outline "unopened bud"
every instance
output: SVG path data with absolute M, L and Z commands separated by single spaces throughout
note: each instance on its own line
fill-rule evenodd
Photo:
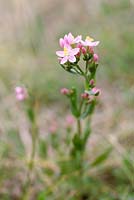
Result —
M 94 79 L 91 79 L 90 81 L 90 85 L 93 86 L 94 86 L 95 83 Z
M 60 92 L 62 92 L 60 93 L 66 95 L 70 94 L 70 90 L 66 88 L 62 88 Z
M 93 57 L 94 62 L 98 62 L 99 58 L 100 57 L 96 54 L 94 54 Z
M 86 48 L 84 47 L 82 47 L 81 50 L 84 56 L 86 53 Z

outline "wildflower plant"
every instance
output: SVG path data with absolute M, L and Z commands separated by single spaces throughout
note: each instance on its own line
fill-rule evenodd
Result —
M 28 194 L 28 192 L 32 183 L 34 167 L 35 167 L 35 157 L 37 150 L 38 133 L 37 116 L 37 109 L 38 105 L 36 100 L 33 94 L 29 91 L 23 86 L 19 86 L 15 87 L 15 92 L 16 100 L 22 105 L 23 109 L 25 112 L 28 120 L 29 126 L 29 130 L 32 143 L 31 152 L 30 158 L 28 162 L 27 174 L 27 178 L 26 182 L 23 187 L 23 198 L 21 199 L 26 199 Z
M 75 168 L 82 170 L 83 166 L 83 158 L 87 142 L 91 132 L 91 117 L 93 114 L 96 104 L 98 98 L 101 93 L 100 89 L 96 85 L 96 72 L 98 67 L 99 57 L 95 52 L 95 47 L 99 45 L 100 41 L 94 41 L 94 39 L 88 36 L 83 40 L 81 35 L 76 37 L 75 37 L 70 33 L 59 40 L 59 43 L 62 50 L 55 52 L 58 57 L 59 63 L 62 68 L 68 72 L 72 74 L 79 75 L 77 76 L 83 77 L 83 84 L 84 86 L 83 93 L 79 96 L 78 91 L 74 86 L 70 89 L 64 88 L 61 89 L 61 93 L 66 96 L 69 100 L 72 114 L 75 118 L 77 122 L 77 129 L 76 133 L 72 136 L 72 142 L 73 146 L 70 152 L 70 154 L 76 162 Z M 86 122 L 82 128 L 83 121 Z
M 59 187 L 59 183 L 67 179 L 67 183 L 68 188 L 65 192 L 73 189 L 76 191 L 78 199 L 85 199 L 85 197 L 90 195 L 87 194 L 84 187 L 88 186 L 89 190 L 89 177 L 85 175 L 85 169 L 96 166 L 104 161 L 108 156 L 111 150 L 112 149 L 108 149 L 97 157 L 90 163 L 85 163 L 85 153 L 87 142 L 91 133 L 91 118 L 93 114 L 97 101 L 101 93 L 100 89 L 96 85 L 96 74 L 99 60 L 99 56 L 95 52 L 95 47 L 99 45 L 99 41 L 94 41 L 94 39 L 88 36 L 84 41 L 81 35 L 75 37 L 70 33 L 59 40 L 59 44 L 62 49 L 55 52 L 58 57 L 59 63 L 62 68 L 73 75 L 83 78 L 83 92 L 80 94 L 77 88 L 73 87 L 71 89 L 65 88 L 61 88 L 61 94 L 65 95 L 69 100 L 72 114 L 67 116 L 65 122 L 66 122 L 65 127 L 66 133 L 65 137 L 61 137 L 56 121 L 51 119 L 51 125 L 49 128 L 49 140 L 40 140 L 38 122 L 38 103 L 34 94 L 32 94 L 29 89 L 28 91 L 25 87 L 19 86 L 15 88 L 15 93 L 16 99 L 23 107 L 26 112 L 26 114 L 30 128 L 29 131 L 31 138 L 32 143 L 31 154 L 27 169 L 27 179 L 23 187 L 23 195 L 22 199 L 24 200 L 28 199 L 30 189 L 32 186 L 33 181 L 33 177 L 35 170 L 35 160 L 36 154 L 40 147 L 40 157 L 45 159 L 49 157 L 49 151 L 53 151 L 54 155 L 57 155 L 64 158 L 64 154 L 68 156 L 67 159 L 55 160 L 58 167 L 56 174 L 54 169 L 51 175 L 52 180 L 56 180 Z M 53 189 L 48 183 L 43 194 L 43 199 L 48 197 L 52 197 Z M 74 121 L 77 125 L 77 130 L 74 132 Z M 41 167 L 46 174 L 48 171 Z M 67 150 L 64 153 L 64 147 Z M 63 193 L 64 191 L 64 183 L 63 185 Z M 59 188 L 62 188 L 62 183 Z M 50 177 L 49 169 L 48 174 Z M 61 142 L 64 145 L 60 145 Z M 57 187 L 56 185 L 53 187 Z

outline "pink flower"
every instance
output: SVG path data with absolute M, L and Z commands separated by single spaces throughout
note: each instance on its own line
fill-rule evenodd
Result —
M 97 46 L 100 42 L 98 41 L 94 41 L 94 39 L 88 36 L 87 36 L 85 40 L 86 41 L 81 41 L 82 45 L 86 46 L 93 47 Z
M 64 46 L 70 45 L 68 46 L 75 44 L 79 44 L 77 43 L 81 42 L 82 37 L 83 36 L 79 35 L 76 37 L 73 36 L 72 33 L 68 33 L 70 34 L 64 36 L 64 38 L 60 38 L 59 43 L 62 48 L 64 48 Z
M 96 96 L 100 95 L 101 94 L 101 90 L 99 88 L 95 87 L 93 88 L 92 89 L 92 93 Z
M 73 49 L 70 47 L 64 47 L 64 51 L 56 51 L 56 54 L 60 59 L 61 57 L 60 64 L 64 64 L 68 61 L 72 63 L 76 62 L 76 57 L 75 57 L 78 53 L 79 52 L 79 48 L 75 48 Z
M 18 86 L 15 88 L 15 92 L 16 98 L 18 101 L 22 101 L 26 99 L 28 95 L 27 92 L 26 88 Z
M 93 57 L 94 62 L 98 62 L 99 58 L 100 57 L 96 54 L 94 54 Z
M 62 88 L 60 92 L 62 92 L 60 93 L 66 95 L 70 94 L 70 90 L 66 88 Z
M 54 132 L 55 134 L 58 128 L 58 126 L 56 122 L 54 120 L 49 127 L 49 132 L 54 134 Z
M 74 124 L 75 120 L 73 116 L 72 115 L 68 115 L 66 118 L 66 125 L 69 127 Z

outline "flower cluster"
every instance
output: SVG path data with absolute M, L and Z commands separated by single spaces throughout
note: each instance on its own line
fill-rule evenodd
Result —
M 94 62 L 98 62 L 98 58 L 99 59 L 97 54 L 94 54 L 94 50 L 93 48 L 97 46 L 99 43 L 99 41 L 94 41 L 94 39 L 88 36 L 87 36 L 85 40 L 82 40 L 82 36 L 80 35 L 79 35 L 76 37 L 74 37 L 70 32 L 69 34 L 64 36 L 64 38 L 60 38 L 59 43 L 61 48 L 63 48 L 63 50 L 61 51 L 56 51 L 56 55 L 57 55 L 61 65 L 67 64 L 69 67 L 69 63 L 70 64 L 78 63 L 79 60 L 81 55 L 83 55 L 83 59 L 86 60 L 90 60 L 92 57 L 92 59 Z
M 100 94 L 101 93 L 100 89 L 96 87 L 95 81 L 96 77 L 96 71 L 98 66 L 99 56 L 94 51 L 94 47 L 98 46 L 99 42 L 100 41 L 94 41 L 94 39 L 88 36 L 87 36 L 85 40 L 83 40 L 81 34 L 76 37 L 75 37 L 70 33 L 59 39 L 59 41 L 60 47 L 64 49 L 61 51 L 56 51 L 60 64 L 66 71 L 80 75 L 85 79 L 85 82 L 84 87 L 85 85 L 84 91 L 81 95 L 81 100 L 79 101 L 77 97 L 78 97 L 78 93 L 76 89 L 74 88 L 70 89 L 64 88 L 61 89 L 61 94 L 65 95 L 66 96 L 70 99 L 71 107 L 72 114 L 77 118 L 78 117 L 85 117 L 92 113 L 97 98 Z M 78 61 L 83 60 L 85 66 L 81 66 L 82 64 L 83 63 Z M 84 114 L 83 111 L 83 105 L 85 105 L 84 108 Z

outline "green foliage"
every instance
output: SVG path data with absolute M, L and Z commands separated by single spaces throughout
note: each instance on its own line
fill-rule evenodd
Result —
M 71 108 L 72 114 L 76 117 L 80 116 L 79 115 L 78 105 L 76 104 L 78 104 L 77 99 L 77 92 L 75 88 L 72 88 L 72 90 L 70 98 Z
M 27 115 L 29 119 L 32 123 L 35 121 L 35 115 L 34 108 L 29 107 L 27 110 Z
M 46 200 L 46 197 L 45 192 L 42 192 L 38 195 L 37 200 Z
M 91 163 L 91 167 L 93 167 L 97 166 L 101 164 L 108 158 L 110 153 L 111 153 L 112 148 L 111 147 L 107 149 L 101 154 Z
M 21 157 L 25 155 L 25 148 L 23 143 L 19 134 L 19 131 L 15 129 L 11 129 L 13 130 L 9 130 L 8 133 L 8 138 L 10 142 L 11 146 L 10 145 L 10 150 L 9 152 L 13 154 L 15 153 L 16 154 L 19 156 L 21 156 Z

